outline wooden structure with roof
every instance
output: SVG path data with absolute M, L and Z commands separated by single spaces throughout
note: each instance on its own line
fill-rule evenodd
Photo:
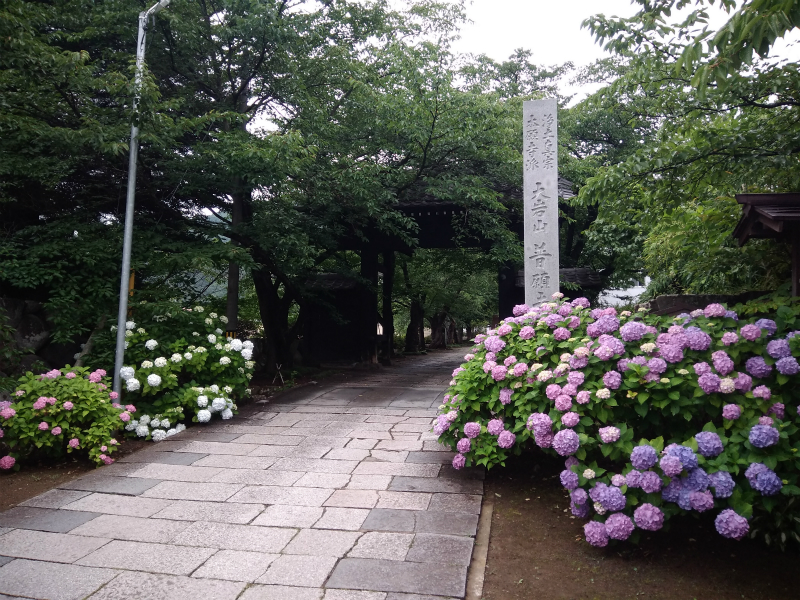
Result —
M 733 233 L 741 247 L 751 238 L 771 238 L 789 242 L 791 246 L 792 268 L 792 296 L 800 296 L 800 193 L 758 193 L 754 194 L 739 194 L 734 197 L 742 206 L 742 215 Z

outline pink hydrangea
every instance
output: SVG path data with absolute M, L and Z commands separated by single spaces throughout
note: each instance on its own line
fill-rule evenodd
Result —
M 130 419 L 131 418 L 129 413 L 125 411 L 119 414 L 120 418 L 123 422 L 128 422 Z
M 35 410 L 40 410 L 44 409 L 47 405 L 46 400 L 48 400 L 44 397 L 39 397 L 33 404 L 32 408 Z
M 64 376 L 68 379 L 74 379 L 76 376 L 77 375 L 73 372 L 69 372 Z
M 76 449 L 78 448 L 80 443 L 78 439 L 79 438 L 73 438 L 69 440 L 68 445 L 71 448 Z
M 466 459 L 464 455 L 459 453 L 454 457 L 452 461 L 452 465 L 454 469 L 459 470 L 464 467 L 466 463 Z
M 115 460 L 109 457 L 102 453 L 99 457 L 102 462 L 107 465 L 111 465 L 114 461 Z
M 517 362 L 517 358 L 513 355 L 508 357 L 503 361 L 503 363 L 506 367 L 510 367 L 516 363 Z
M 73 409 L 74 405 L 72 402 L 68 401 L 67 401 L 63 403 L 63 408 L 68 411 Z
M 601 345 L 594 351 L 594 355 L 601 360 L 607 360 L 611 359 L 614 355 L 613 350 L 609 347 L 605 345 Z
M 511 398 L 513 394 L 513 390 L 509 388 L 503 388 L 499 394 L 499 399 L 502 404 L 505 405 L 509 404 L 511 402 Z
M 523 326 L 518 334 L 520 339 L 525 340 L 532 339 L 535 335 L 535 331 L 532 327 L 528 326 Z
M 730 420 L 734 420 L 738 419 L 741 415 L 741 410 L 739 406 L 735 404 L 728 404 L 723 406 L 722 415 L 724 419 Z
M 491 371 L 492 377 L 495 381 L 501 381 L 505 379 L 508 372 L 508 368 L 502 365 L 498 365 L 493 367 Z
M 49 425 L 47 422 L 43 421 L 38 425 L 38 429 L 42 431 L 45 431 L 49 429 Z
M 15 464 L 17 460 L 13 457 L 9 455 L 0 458 L 0 469 L 5 470 L 10 470 Z
M 119 398 L 119 394 L 116 392 L 111 392 L 110 394 L 109 392 L 109 397 L 111 400 L 115 400 Z
M 726 332 L 722 337 L 722 342 L 725 346 L 729 346 L 735 344 L 738 340 L 738 335 L 733 332 Z
M 23 396 L 25 392 L 22 390 L 18 390 L 15 392 L 15 396 L 19 397 Z
M 577 412 L 568 412 L 561 416 L 561 421 L 563 425 L 570 428 L 575 427 L 579 423 L 580 417 Z
M 89 375 L 89 381 L 93 383 L 98 383 L 100 382 L 102 378 L 101 377 L 98 373 L 94 372 Z
M 753 391 L 753 397 L 761 398 L 768 401 L 771 397 L 771 390 L 767 386 L 761 385 L 756 387 Z
M 555 408 L 559 411 L 569 411 L 572 407 L 572 401 L 571 397 L 565 394 L 561 394 L 555 398 Z
M 560 327 L 555 330 L 553 334 L 554 338 L 558 341 L 564 341 L 568 339 L 571 335 L 569 329 L 564 327 Z
M 458 452 L 464 454 L 468 453 L 471 449 L 471 440 L 468 438 L 461 438 L 457 444 L 457 448 Z
M 570 383 L 567 383 L 562 389 L 562 394 L 568 395 L 568 396 L 572 397 L 576 396 L 578 391 L 576 386 Z
M 704 310 L 704 316 L 708 318 L 719 317 L 724 317 L 727 311 L 725 307 L 720 304 L 712 303 L 707 306 Z
M 62 431 L 61 427 L 55 426 L 51 431 L 52 435 L 59 435 L 63 432 Z
M 506 430 L 501 432 L 498 437 L 498 446 L 501 448 L 507 449 L 513 446 L 515 442 L 516 436 L 511 432 Z
M 465 434 L 468 438 L 475 438 L 480 434 L 481 428 L 480 424 L 476 422 L 469 422 L 465 424 L 463 429 Z
M 489 373 L 496 365 L 495 361 L 488 360 L 483 364 L 482 368 L 484 372 L 485 373 Z
M 504 425 L 502 419 L 493 419 L 488 422 L 487 427 L 487 431 L 492 435 L 498 436 L 504 429 Z
M 580 404 L 587 404 L 590 400 L 591 395 L 589 391 L 584 390 L 577 393 L 576 397 L 576 401 Z
M 551 384 L 546 387 L 545 392 L 547 398 L 551 400 L 555 400 L 561 393 L 561 386 L 557 384 Z
M 745 338 L 746 340 L 753 341 L 757 339 L 761 336 L 761 329 L 755 325 L 749 324 L 742 327 L 740 331 L 741 336 Z
M 9 419 L 15 416 L 16 412 L 13 408 L 7 407 L 1 410 L 0 411 L 0 417 L 2 417 L 5 419 Z
M 521 377 L 526 373 L 528 369 L 528 364 L 521 362 L 517 362 L 513 368 L 513 375 L 516 377 Z
M 620 436 L 620 429 L 616 427 L 612 426 L 607 426 L 599 430 L 599 434 L 601 439 L 603 443 L 612 443 L 618 440 Z

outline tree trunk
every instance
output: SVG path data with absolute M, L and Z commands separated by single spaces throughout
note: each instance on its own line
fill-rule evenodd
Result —
M 424 310 L 419 299 L 412 299 L 410 309 L 410 319 L 406 334 L 406 339 L 405 352 L 417 352 L 424 349 Z
M 447 306 L 444 309 L 428 318 L 431 328 L 431 348 L 447 348 L 448 323 L 449 317 L 447 313 Z
M 274 372 L 279 364 L 283 368 L 293 366 L 293 360 L 290 336 L 288 325 L 288 314 L 291 301 L 286 291 L 282 299 L 279 295 L 279 284 L 272 281 L 271 273 L 263 266 L 260 270 L 253 270 L 252 274 L 259 305 L 259 312 L 264 328 L 264 350 L 267 372 Z
M 383 301 L 382 314 L 384 341 L 384 348 L 383 352 L 386 363 L 391 364 L 391 360 L 394 354 L 394 319 L 392 303 L 392 295 L 394 282 L 395 260 L 395 255 L 394 251 L 386 251 L 383 255 Z

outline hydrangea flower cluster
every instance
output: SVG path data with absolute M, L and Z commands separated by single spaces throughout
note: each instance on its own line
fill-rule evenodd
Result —
M 800 374 L 800 335 L 781 333 L 777 322 L 765 318 L 749 323 L 724 306 L 716 303 L 677 317 L 654 317 L 644 309 L 619 313 L 613 308 L 591 309 L 587 300 L 554 299 L 534 307 L 521 305 L 493 331 L 478 337 L 455 377 L 433 431 L 458 452 L 453 463 L 457 469 L 474 464 L 478 455 L 489 468 L 529 444 L 567 459 L 560 481 L 569 492 L 572 515 L 592 519 L 585 527 L 586 542 L 599 546 L 628 538 L 637 527 L 650 532 L 662 528 L 667 519 L 690 512 L 716 514 L 717 531 L 736 540 L 748 531 L 749 507 L 763 511 L 759 498 L 769 496 L 784 503 L 788 485 L 794 493 L 800 480 L 793 466 L 792 448 L 800 442 L 798 410 L 800 387 L 794 377 Z M 737 461 L 743 456 L 765 457 L 744 468 Z M 614 473 L 604 469 L 615 464 Z

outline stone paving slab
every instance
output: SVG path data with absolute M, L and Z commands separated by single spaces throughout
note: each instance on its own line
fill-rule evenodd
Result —
M 162 543 L 167 543 L 179 533 L 191 525 L 184 521 L 173 521 L 158 519 L 150 519 L 126 516 L 108 515 L 101 515 L 69 532 L 73 535 L 77 535 L 131 541 Z
M 264 506 L 260 504 L 217 503 L 194 501 L 177 501 L 171 503 L 166 507 L 151 516 L 155 519 L 165 519 L 187 521 L 210 521 L 226 523 L 245 524 L 251 521 L 264 510 Z
M 278 553 L 298 534 L 296 529 L 207 522 L 200 521 L 194 523 L 188 528 L 174 537 L 172 544 L 234 550 L 242 550 L 269 553 Z
M 157 499 L 109 494 L 93 493 L 61 508 L 66 511 L 81 511 L 86 515 L 86 511 L 97 513 L 112 514 L 128 516 L 149 517 L 170 505 L 170 501 Z M 95 513 L 92 518 L 99 516 Z M 89 517 L 84 519 L 88 521 Z
M 37 560 L 68 563 L 72 563 L 107 544 L 111 540 L 55 533 L 18 529 L 0 537 L 0 555 Z
M 137 496 L 160 483 L 160 479 L 130 478 L 123 476 L 111 476 L 107 477 L 92 477 L 82 478 L 64 484 L 59 487 L 65 489 L 133 496 Z M 140 464 L 130 469 L 132 473 L 141 470 Z
M 329 588 L 337 588 L 382 591 L 410 592 L 443 596 L 463 596 L 465 592 L 467 567 L 462 566 L 434 564 L 421 564 L 397 561 L 354 558 L 344 558 L 339 562 L 325 585 Z
M 0 514 L 0 525 L 15 528 L 57 533 L 65 533 L 86 522 L 99 516 L 99 512 L 89 512 L 85 511 L 75 512 L 67 512 L 59 510 L 25 506 L 18 506 Z
M 275 585 L 255 585 L 248 588 L 240 598 L 240 600 L 321 600 L 323 592 L 322 589 Z
M 194 547 L 114 540 L 76 562 L 83 566 L 101 567 L 177 575 L 188 575 L 207 560 L 211 556 L 216 553 L 217 549 L 208 547 Z
M 115 577 L 119 573 L 113 570 L 47 562 L 24 560 L 14 560 L 0 568 L 0 593 L 44 600 L 81 600 Z
M 154 463 L 184 465 L 189 465 L 209 455 L 202 453 L 180 452 L 182 453 L 159 451 L 140 451 L 129 455 L 120 459 L 120 463 Z
M 99 591 L 90 597 L 93 600 L 196 600 L 233 600 L 237 598 L 246 584 L 242 582 L 219 581 L 211 579 L 196 579 L 187 577 L 142 573 L 123 572 Z
M 19 506 L 30 506 L 34 507 L 56 509 L 81 498 L 91 493 L 87 491 L 74 491 L 57 489 L 53 489 L 21 503 Z

